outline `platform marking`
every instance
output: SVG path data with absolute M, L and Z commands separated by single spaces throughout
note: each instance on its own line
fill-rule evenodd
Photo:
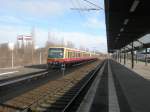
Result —
M 10 72 L 1 73 L 0 76 L 2 75 L 11 74 L 18 72 L 20 71 L 12 71 Z
M 108 61 L 108 93 L 109 97 L 108 95 L 109 101 L 109 112 L 120 112 L 120 110 L 117 96 L 116 91 L 116 90 L 113 77 L 111 69 L 109 59 Z
M 13 67 L 1 68 L 0 69 L 4 70 L 7 69 L 16 69 L 24 67 L 25 66 L 14 66 L 16 67 L 11 68 Z
M 90 111 L 94 98 L 95 97 L 98 86 L 99 82 L 100 84 L 100 79 L 103 73 L 105 66 L 106 62 L 105 61 L 102 67 L 99 71 L 97 76 L 91 86 L 84 98 L 79 107 L 77 111 L 78 112 L 90 112 Z

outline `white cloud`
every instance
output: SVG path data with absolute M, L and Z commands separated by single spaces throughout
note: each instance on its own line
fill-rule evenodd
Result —
M 35 41 L 37 45 L 37 46 L 42 47 L 44 47 L 46 42 L 48 39 L 48 31 L 38 28 L 35 28 Z
M 0 43 L 4 43 L 11 42 L 15 43 L 17 39 L 18 34 L 19 35 L 30 35 L 32 32 L 32 28 L 30 27 L 14 26 L 8 25 L 2 26 L 4 25 L 0 25 Z M 44 46 L 46 41 L 47 41 L 48 33 L 48 31 L 38 28 L 35 28 L 35 42 L 37 46 L 42 47 Z
M 61 37 L 59 38 L 63 37 L 65 41 L 69 41 L 68 40 L 73 42 L 76 46 L 77 47 L 83 46 L 92 50 L 94 49 L 98 50 L 102 52 L 106 52 L 107 50 L 107 48 L 106 37 L 102 35 L 103 36 L 96 35 L 92 35 L 87 33 L 79 32 L 54 32 L 54 33 L 57 38 Z M 59 36 L 56 36 L 57 35 Z
M 94 28 L 97 29 L 97 28 L 101 29 L 105 29 L 105 24 L 104 20 L 101 20 L 96 17 L 89 17 L 85 23 L 83 25 L 90 28 Z
M 41 1 L 26 1 L 22 3 L 20 9 L 23 9 L 23 11 L 29 13 L 33 15 L 41 16 L 45 16 L 56 15 L 61 13 L 65 11 L 63 10 L 66 10 L 66 7 L 67 3 L 65 6 L 62 4 L 63 3 L 57 0 L 56 1 L 52 0 L 49 0 L 45 2 Z
M 72 41 L 75 45 L 77 47 L 83 46 L 92 50 L 94 49 L 98 50 L 102 52 L 106 52 L 107 50 L 106 38 L 105 36 L 93 35 L 87 33 L 79 32 L 65 32 L 51 31 L 52 36 L 58 38 L 56 39 L 60 39 L 64 38 L 65 41 Z M 0 26 L 0 38 L 1 42 L 0 43 L 9 42 L 16 42 L 16 38 L 18 34 L 30 34 L 32 30 L 30 29 L 32 28 L 26 27 L 10 26 Z M 47 41 L 48 37 L 48 31 L 40 28 L 35 28 L 35 41 L 37 46 L 41 47 L 45 46 L 45 42 Z
M 0 8 L 1 6 L 0 11 L 6 11 L 6 12 L 11 10 L 11 12 L 15 13 L 19 13 L 23 15 L 24 13 L 25 17 L 27 15 L 39 17 L 51 16 L 60 14 L 64 13 L 65 10 L 69 9 L 69 5 L 68 2 L 64 2 L 67 0 L 60 0 L 62 1 L 58 0 L 3 0 L 2 2 L 1 0 Z
M 0 6 L 0 12 L 8 12 L 3 15 L 0 16 L 0 22 L 2 23 L 0 26 L 0 43 L 7 42 L 15 42 L 18 34 L 27 34 L 31 33 L 31 27 L 27 26 L 31 26 L 31 22 L 34 21 L 33 24 L 37 19 L 38 21 L 37 17 L 44 17 L 42 18 L 52 17 L 56 15 L 62 14 L 71 7 L 68 1 L 69 0 L 2 0 Z M 107 47 L 106 43 L 106 39 L 105 35 L 92 35 L 88 33 L 78 32 L 66 32 L 50 31 L 58 38 L 62 38 L 63 36 L 66 41 L 68 40 L 73 42 L 78 47 L 81 45 L 91 49 L 96 49 L 103 52 L 106 52 L 106 47 Z M 100 29 L 105 29 L 105 23 L 99 19 L 99 13 L 94 14 L 96 15 L 91 15 L 84 24 L 84 26 L 91 28 Z M 35 30 L 36 34 L 36 38 L 35 38 L 37 46 L 44 46 L 46 41 L 47 41 L 48 35 L 48 30 L 47 30 L 40 28 L 36 28 Z
M 30 29 L 30 28 L 25 27 L 21 27 L 8 25 L 2 26 L 4 25 L 0 25 L 0 43 L 11 42 L 15 42 L 16 40 L 17 35 L 20 34 L 24 34 L 22 33 L 27 34 L 28 34 Z
M 6 24 L 10 23 L 8 24 L 18 24 L 16 25 L 21 24 L 26 24 L 24 23 L 26 22 L 21 19 L 17 17 L 13 16 L 8 16 L 4 15 L 6 16 L 0 16 L 0 22 L 4 24 L 5 23 Z

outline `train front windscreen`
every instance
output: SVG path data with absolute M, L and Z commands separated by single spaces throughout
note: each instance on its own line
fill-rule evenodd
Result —
M 48 58 L 63 58 L 64 52 L 64 48 L 49 48 Z

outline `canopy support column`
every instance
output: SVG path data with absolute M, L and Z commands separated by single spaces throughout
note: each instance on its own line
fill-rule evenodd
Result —
M 119 52 L 120 56 L 120 64 L 122 60 L 121 59 L 121 51 Z
M 124 48 L 124 66 L 126 63 L 126 53 Z
M 117 52 L 117 60 L 119 63 L 119 52 Z
M 131 66 L 133 70 L 134 66 L 134 53 L 133 49 L 134 45 L 133 47 L 133 42 L 130 44 L 132 44 L 131 47 L 132 45 L 131 54 L 131 62 L 132 66 Z
M 136 54 L 136 65 L 138 61 L 137 51 Z
M 145 50 L 145 66 L 147 66 L 147 47 Z

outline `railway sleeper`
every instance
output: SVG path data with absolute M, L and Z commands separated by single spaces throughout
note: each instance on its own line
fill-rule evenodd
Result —
M 39 104 L 39 107 L 43 107 L 46 108 L 50 107 L 54 105 L 61 105 L 59 104 L 63 105 L 61 104 L 67 104 L 70 100 L 70 98 L 66 99 L 65 98 L 63 99 L 56 100 L 58 99 L 54 100 L 48 100 Z
M 60 101 L 62 102 L 52 103 L 43 103 L 39 105 L 39 107 L 46 108 L 50 108 L 56 105 L 59 106 L 63 106 L 67 104 L 69 102 L 67 101 L 62 101 L 64 102 Z
M 53 110 L 59 110 L 57 109 L 62 110 L 64 109 L 66 105 L 64 104 L 62 105 L 54 105 L 46 109 L 50 111 Z
M 46 103 L 54 103 L 59 99 L 55 100 L 46 100 Z M 69 99 L 62 98 L 61 101 L 65 102 L 66 101 L 67 102 L 71 100 Z
M 44 103 L 34 109 L 31 110 L 36 111 L 41 111 L 39 112 L 44 111 L 46 111 L 47 110 L 51 112 L 51 111 L 54 112 L 51 110 L 59 110 L 59 111 L 63 109 L 67 104 L 68 103 L 61 102 L 60 104 L 60 102 L 57 104 L 50 104 Z
M 38 107 L 37 108 L 32 110 L 32 109 L 30 110 L 37 112 L 44 112 L 48 109 L 44 108 Z

